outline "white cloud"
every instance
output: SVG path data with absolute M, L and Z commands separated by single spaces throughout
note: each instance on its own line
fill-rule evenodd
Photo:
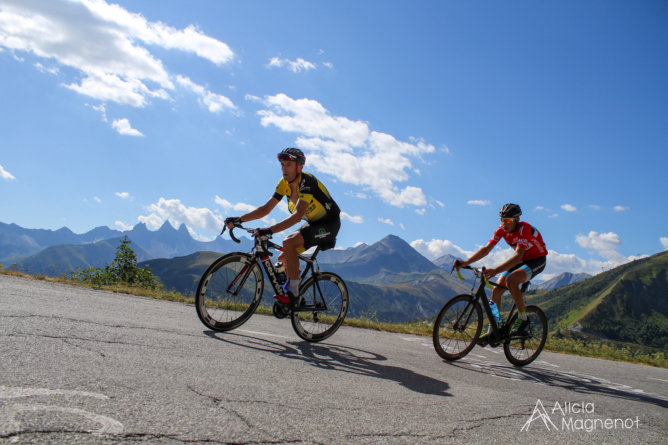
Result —
M 249 100 L 255 102 L 262 102 L 262 99 L 259 97 L 253 95 L 247 94 L 245 96 L 245 100 Z
M 593 249 L 599 251 L 605 251 L 614 250 L 620 247 L 622 243 L 618 235 L 612 232 L 600 234 L 592 230 L 587 236 L 583 235 L 576 235 L 576 242 L 582 247 L 586 249 Z
M 201 97 L 198 100 L 200 103 L 208 108 L 210 112 L 218 113 L 224 109 L 237 110 L 237 108 L 229 98 L 211 92 L 202 86 L 192 82 L 190 78 L 183 76 L 177 74 L 176 80 L 180 85 L 192 91 Z
M 590 205 L 588 206 L 594 210 L 599 210 L 600 208 L 600 206 L 596 205 Z
M 102 202 L 99 198 L 95 196 L 94 199 L 96 202 L 100 203 Z
M 106 109 L 105 104 L 101 104 L 100 106 L 91 106 L 93 109 L 102 113 L 102 119 L 100 119 L 104 122 L 108 122 L 106 114 Z
M 442 207 L 445 207 L 445 205 L 441 202 L 437 200 L 436 199 L 436 203 Z
M 426 209 L 424 208 L 420 209 L 416 209 L 415 212 L 421 215 L 424 215 L 426 211 Z
M 477 205 L 488 205 L 492 203 L 488 200 L 470 200 L 466 203 L 468 204 Z
M 207 208 L 203 208 L 187 207 L 181 203 L 179 199 L 173 199 L 167 200 L 161 197 L 158 202 L 147 207 L 145 211 L 152 212 L 147 216 L 139 216 L 139 222 L 143 222 L 157 229 L 165 220 L 169 220 L 172 225 L 178 226 L 185 223 L 188 228 L 199 228 L 214 232 L 219 232 L 223 227 L 223 218 L 216 215 Z
M 301 58 L 297 58 L 294 62 L 287 59 L 281 59 L 278 57 L 273 57 L 267 65 L 266 64 L 267 68 L 280 67 L 286 66 L 289 70 L 295 73 L 302 71 L 307 71 L 312 69 L 316 69 L 316 65 Z
M 0 46 L 13 51 L 31 52 L 41 58 L 54 60 L 58 63 L 78 70 L 85 76 L 78 85 L 74 83 L 65 86 L 82 94 L 102 100 L 110 100 L 138 107 L 144 106 L 150 97 L 169 98 L 165 89 L 174 89 L 169 74 L 161 61 L 151 54 L 145 45 L 155 46 L 193 53 L 218 65 L 231 62 L 234 54 L 226 44 L 204 34 L 193 25 L 179 30 L 159 22 L 149 22 L 140 14 L 130 12 L 116 4 L 109 4 L 102 0 L 76 0 L 57 2 L 50 0 L 5 0 L 0 14 Z M 145 82 L 150 82 L 159 85 L 159 89 L 150 89 Z
M 7 171 L 0 165 L 0 177 L 6 180 L 15 180 L 16 178 L 11 174 Z
M 45 73 L 49 73 L 55 75 L 59 74 L 59 70 L 57 67 L 49 68 L 44 67 L 41 63 L 35 63 L 34 65 L 40 72 Z
M 544 210 L 544 207 L 540 206 L 536 206 L 534 210 Z
M 127 118 L 117 119 L 112 122 L 112 126 L 118 133 L 122 135 L 133 136 L 139 137 L 144 136 L 142 133 L 137 130 L 132 128 Z
M 548 217 L 550 218 L 554 218 L 558 217 L 558 214 L 554 213 L 556 214 L 549 215 Z
M 331 69 L 334 65 L 332 63 L 328 62 L 323 62 L 322 64 L 327 67 Z
M 277 208 L 282 212 L 289 215 L 290 214 L 288 205 L 286 201 L 282 200 L 277 204 Z
M 660 240 L 661 243 L 664 249 L 664 250 L 668 250 L 668 237 L 661 237 Z
M 356 193 L 352 191 L 347 192 L 345 194 L 349 196 L 354 197 L 361 199 L 366 199 L 368 196 L 366 194 L 358 192 Z
M 379 221 L 389 225 L 394 226 L 394 222 L 389 219 L 384 219 L 379 217 L 378 220 Z
M 577 208 L 576 207 L 569 204 L 565 204 L 561 206 L 561 208 L 569 212 L 572 212 L 577 210 Z
M 615 206 L 614 209 L 615 212 L 619 212 L 629 210 L 629 207 L 617 206 Z
M 116 192 L 115 195 L 121 197 L 123 199 L 128 199 L 130 197 L 129 193 L 125 192 Z
M 127 225 L 124 223 L 120 221 L 116 221 L 115 224 L 115 225 L 119 227 L 121 231 L 127 231 L 132 230 L 133 226 L 129 225 Z
M 186 227 L 190 235 L 193 239 L 205 242 L 209 242 L 215 240 L 216 236 L 215 235 L 211 237 L 205 237 L 207 236 L 197 234 L 194 230 L 186 224 Z
M 352 216 L 344 212 L 340 212 L 340 217 L 341 219 L 350 221 L 354 223 L 359 224 L 363 223 L 363 218 L 360 216 Z
M 566 272 L 596 274 L 608 270 L 635 259 L 640 258 L 635 256 L 626 257 L 616 252 L 617 256 L 613 258 L 608 258 L 604 261 L 595 259 L 589 260 L 582 259 L 573 254 L 561 254 L 553 250 L 549 250 L 545 271 L 541 273 L 540 278 L 546 280 Z M 419 238 L 409 244 L 428 259 L 433 260 L 448 254 L 467 260 L 475 251 L 467 251 L 447 240 L 432 239 L 429 243 Z M 496 267 L 506 261 L 514 255 L 514 250 L 510 247 L 503 249 L 497 246 L 488 256 L 474 264 L 475 266 Z
M 215 198 L 215 202 L 219 205 L 223 207 L 226 211 L 233 210 L 246 213 L 256 209 L 257 207 L 248 204 L 242 203 L 232 204 L 228 201 L 219 197 L 216 194 Z M 280 210 L 280 205 L 279 208 Z
M 259 111 L 262 125 L 266 127 L 273 125 L 284 131 L 302 134 L 295 140 L 298 147 L 311 152 L 307 154 L 307 165 L 312 165 L 316 170 L 331 175 L 345 183 L 362 186 L 392 205 L 400 207 L 407 205 L 422 206 L 426 204 L 426 197 L 420 188 L 408 186 L 401 190 L 394 183 L 409 180 L 406 170 L 412 167 L 409 157 L 419 157 L 424 154 L 434 152 L 435 148 L 420 139 L 411 138 L 411 143 L 400 142 L 390 135 L 369 130 L 368 123 L 360 121 L 352 121 L 344 117 L 333 116 L 317 101 L 306 99 L 294 100 L 284 94 L 266 97 L 263 102 L 269 109 Z
M 402 229 L 405 230 L 406 230 L 404 226 L 402 225 L 404 224 L 399 224 Z

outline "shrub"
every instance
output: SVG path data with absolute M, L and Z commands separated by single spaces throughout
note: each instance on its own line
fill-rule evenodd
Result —
M 149 267 L 145 268 L 141 268 L 137 266 L 137 256 L 129 246 L 132 242 L 125 236 L 120 242 L 114 261 L 110 264 L 106 264 L 104 268 L 91 267 L 86 269 L 79 270 L 71 275 L 73 279 L 89 284 L 96 287 L 110 286 L 121 284 L 149 289 L 155 289 L 161 286 Z

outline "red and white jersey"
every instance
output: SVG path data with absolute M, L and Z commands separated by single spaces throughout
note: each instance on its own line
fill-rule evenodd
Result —
M 503 238 L 515 251 L 519 247 L 523 247 L 525 250 L 522 261 L 525 261 L 545 256 L 549 253 L 540 233 L 537 229 L 526 222 L 518 222 L 516 230 L 511 233 L 504 231 L 502 223 L 497 229 L 489 242 L 495 245 Z

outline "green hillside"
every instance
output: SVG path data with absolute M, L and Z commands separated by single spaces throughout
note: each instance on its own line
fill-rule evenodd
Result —
M 580 282 L 549 291 L 533 291 L 526 294 L 527 303 L 539 305 L 546 313 L 550 331 L 561 329 L 573 329 L 604 338 L 658 348 L 668 349 L 668 252 L 663 252 L 653 256 L 628 263 Z M 508 310 L 512 301 L 504 298 L 503 310 Z
M 84 269 L 92 266 L 97 267 L 103 267 L 114 260 L 119 243 L 120 238 L 113 238 L 88 244 L 78 245 L 65 244 L 47 247 L 34 255 L 22 261 L 20 269 L 29 273 L 36 273 L 51 276 L 59 275 L 65 272 L 79 268 Z M 133 242 L 130 246 L 140 260 L 146 260 L 151 257 L 140 247 Z
M 155 259 L 141 262 L 137 265 L 142 268 L 149 266 L 163 285 L 166 290 L 175 290 L 181 293 L 185 296 L 194 295 L 200 278 L 209 266 L 213 262 L 223 254 L 216 252 L 207 251 L 205 252 L 197 252 L 190 255 L 168 259 L 167 258 Z

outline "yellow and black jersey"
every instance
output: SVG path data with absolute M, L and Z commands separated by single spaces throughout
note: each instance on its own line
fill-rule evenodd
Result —
M 298 194 L 298 200 L 302 200 L 310 203 L 303 218 L 310 222 L 321 221 L 323 222 L 339 218 L 340 210 L 338 206 L 332 198 L 326 188 L 316 177 L 309 173 L 302 172 L 299 179 Z M 295 212 L 297 199 L 294 203 L 291 198 L 291 189 L 289 183 L 282 177 L 277 186 L 273 197 L 279 201 L 286 195 L 290 214 Z

